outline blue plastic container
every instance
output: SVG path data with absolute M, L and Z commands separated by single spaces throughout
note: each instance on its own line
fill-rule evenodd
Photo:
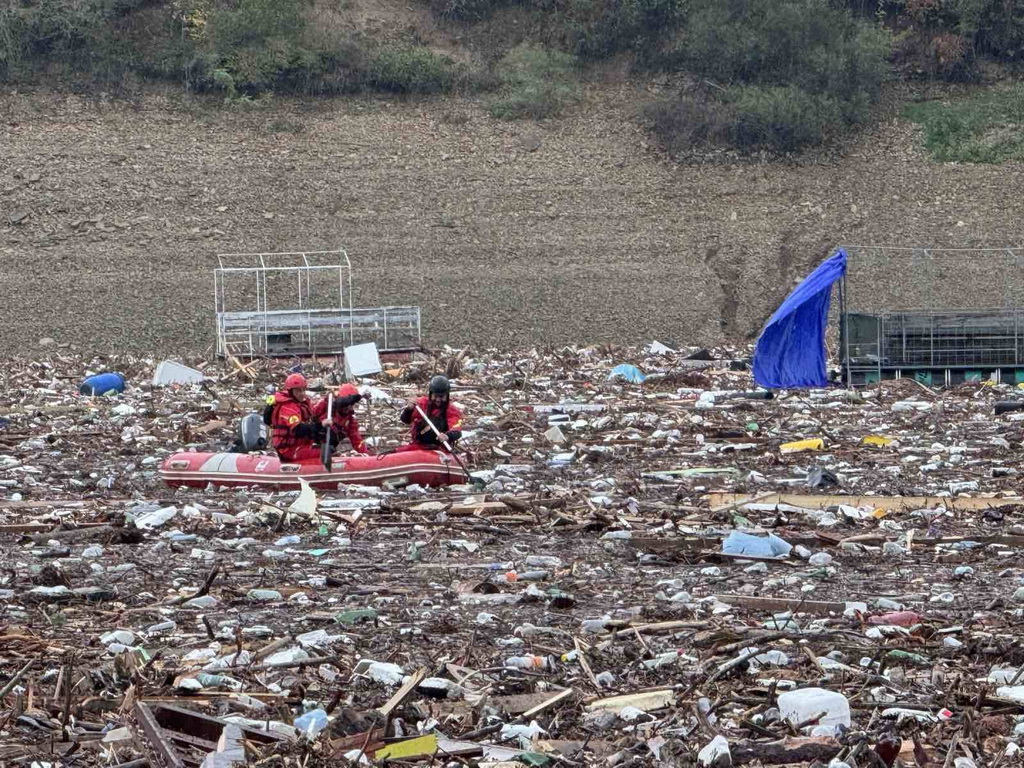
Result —
M 79 391 L 81 394 L 90 396 L 107 394 L 112 391 L 119 394 L 123 392 L 125 388 L 125 379 L 121 374 L 114 372 L 104 372 L 88 377 L 80 384 Z

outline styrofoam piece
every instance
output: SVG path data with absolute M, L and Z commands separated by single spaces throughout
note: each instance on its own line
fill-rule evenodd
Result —
M 350 379 L 363 376 L 367 376 L 379 373 L 383 370 L 376 344 L 371 342 L 347 347 L 344 350 L 344 358 L 346 377 Z
M 189 384 L 200 383 L 206 378 L 202 372 L 174 361 L 165 360 L 160 363 L 155 372 L 152 382 L 153 386 L 168 386 L 176 384 Z

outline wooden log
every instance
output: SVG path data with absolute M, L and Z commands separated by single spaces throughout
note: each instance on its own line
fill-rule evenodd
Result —
M 778 765 L 789 764 L 809 764 L 814 762 L 827 763 L 841 751 L 842 747 L 835 739 L 829 738 L 788 738 L 773 742 L 743 741 L 731 745 L 730 749 L 734 766 L 757 761 L 764 764 Z
M 871 496 L 802 494 L 776 493 L 761 497 L 755 502 L 753 497 L 748 494 L 740 494 L 721 492 L 712 492 L 706 497 L 712 506 L 728 505 L 738 501 L 740 507 L 750 503 L 777 505 L 782 504 L 811 509 L 823 509 L 834 506 L 845 505 L 857 507 L 868 506 L 887 510 L 932 508 L 944 505 L 947 509 L 982 510 L 1009 505 L 1024 505 L 1024 497 L 1002 498 L 950 497 L 926 496 Z

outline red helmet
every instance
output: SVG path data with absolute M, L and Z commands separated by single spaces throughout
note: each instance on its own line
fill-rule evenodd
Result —
M 286 377 L 284 384 L 284 390 L 289 391 L 296 388 L 307 388 L 307 380 L 301 373 L 293 373 Z
M 343 383 L 336 392 L 336 402 L 341 406 L 354 405 L 362 399 L 362 395 L 355 386 L 349 383 Z

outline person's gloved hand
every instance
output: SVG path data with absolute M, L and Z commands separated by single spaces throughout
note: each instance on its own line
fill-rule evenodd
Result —
M 296 437 L 311 439 L 315 440 L 318 432 L 319 426 L 316 422 L 302 422 L 294 427 L 294 433 Z
M 452 429 L 447 432 L 447 437 L 450 442 L 453 443 L 457 442 L 462 436 L 462 432 L 456 429 Z

